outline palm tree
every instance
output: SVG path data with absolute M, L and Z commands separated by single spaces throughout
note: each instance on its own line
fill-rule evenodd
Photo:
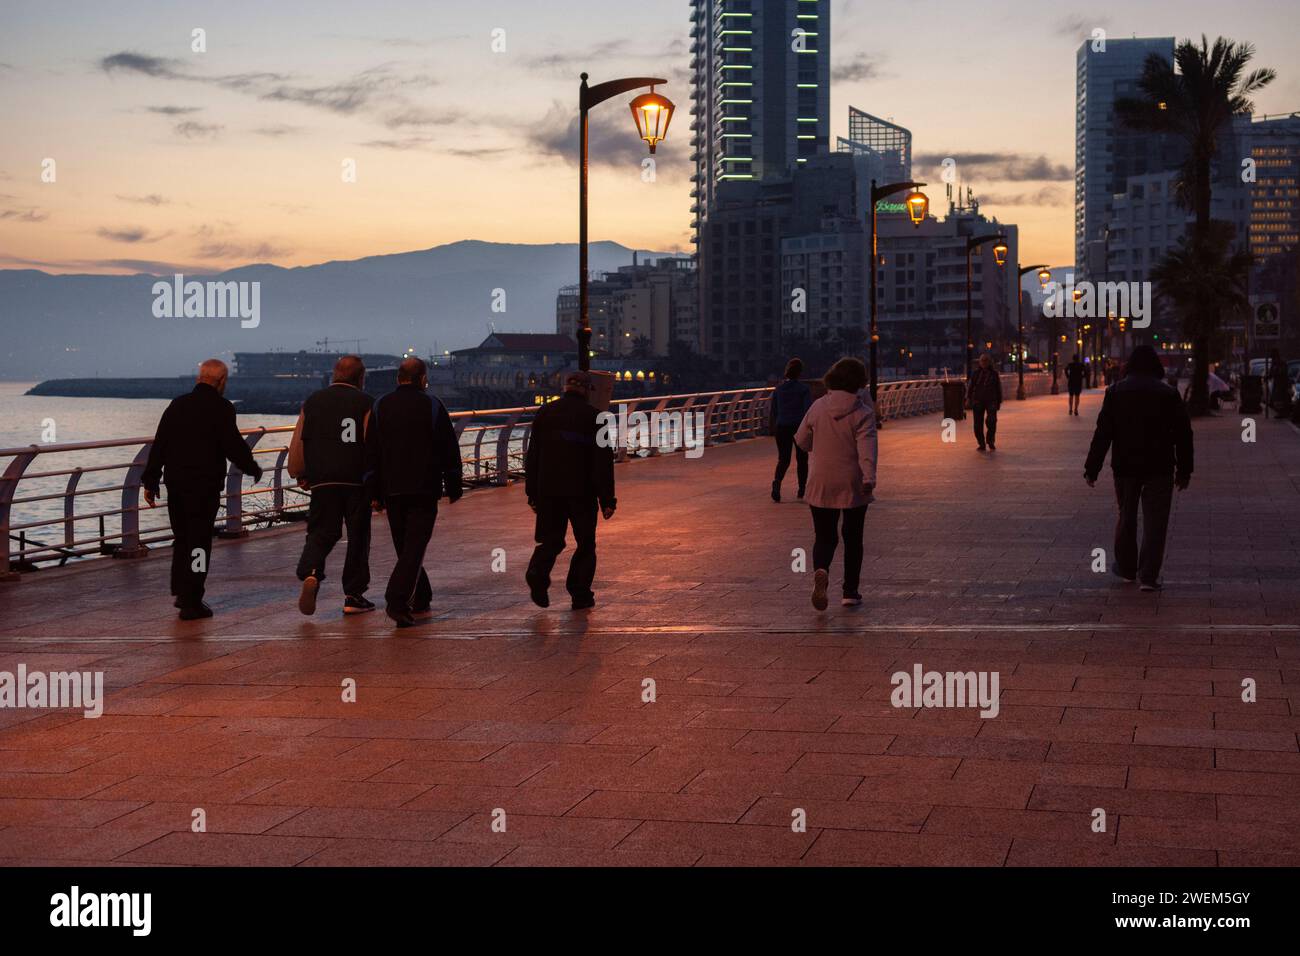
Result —
M 1178 200 L 1195 215 L 1190 244 L 1206 247 L 1201 250 L 1182 249 L 1183 254 L 1202 262 L 1213 247 L 1228 255 L 1229 245 L 1220 245 L 1211 227 L 1212 173 L 1221 134 L 1237 115 L 1255 111 L 1250 96 L 1270 84 L 1277 75 L 1272 69 L 1245 70 L 1255 54 L 1255 46 L 1218 37 L 1212 46 L 1204 34 L 1199 45 L 1191 40 L 1180 41 L 1175 50 L 1174 63 L 1155 53 L 1148 57 L 1138 84 L 1140 96 L 1118 99 L 1115 112 L 1122 123 L 1134 129 L 1173 135 L 1184 142 L 1187 152 L 1177 180 Z M 1209 404 L 1207 383 L 1210 339 L 1218 329 L 1220 318 L 1213 303 L 1171 293 L 1169 298 L 1184 303 L 1186 327 L 1199 330 L 1193 339 L 1195 369 L 1190 406 L 1193 414 L 1205 414 Z

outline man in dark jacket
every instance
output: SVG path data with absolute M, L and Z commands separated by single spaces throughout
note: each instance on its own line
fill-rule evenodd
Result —
M 223 397 L 228 377 L 227 365 L 215 358 L 202 362 L 194 390 L 173 400 L 162 414 L 141 480 L 146 504 L 155 508 L 161 483 L 166 485 L 166 503 L 173 539 L 170 585 L 181 620 L 209 619 L 213 612 L 203 601 L 214 527 L 220 497 L 227 475 L 227 460 L 258 482 L 263 473 L 238 429 L 234 406 Z
M 410 356 L 401 363 L 397 375 L 397 388 L 374 403 L 366 436 L 366 483 L 377 511 L 386 510 L 397 557 L 385 594 L 386 612 L 400 629 L 414 626 L 413 614 L 431 611 L 432 589 L 422 563 L 436 521 L 438 500 L 444 492 L 452 504 L 462 497 L 461 453 L 448 411 L 437 399 L 427 393 L 427 367 L 421 359 Z
M 1065 375 L 1067 383 L 1068 403 L 1067 413 L 1078 417 L 1081 394 L 1089 374 L 1087 366 L 1080 360 L 1080 356 L 1076 353 L 1071 362 L 1065 367 Z
M 1129 582 L 1139 579 L 1143 591 L 1158 591 L 1174 485 L 1180 490 L 1188 488 L 1193 470 L 1193 435 L 1188 413 L 1176 390 L 1163 382 L 1164 369 L 1151 346 L 1137 346 L 1128 363 L 1126 377 L 1106 391 L 1085 465 L 1085 480 L 1093 487 L 1109 450 L 1119 512 L 1115 535 L 1113 573 Z M 1138 507 L 1142 510 L 1143 532 L 1140 554 L 1137 542 Z
M 793 453 L 795 458 L 798 483 L 797 495 L 800 500 L 804 497 L 808 474 L 808 453 L 795 445 L 794 436 L 812 402 L 811 389 L 800 381 L 804 365 L 799 358 L 791 358 L 786 367 L 785 380 L 774 389 L 771 401 L 771 429 L 776 441 L 778 452 L 778 460 L 771 491 L 772 500 L 779 503 L 781 485 L 789 467 Z
M 968 386 L 968 400 L 973 412 L 974 431 L 979 450 L 984 452 L 986 445 L 986 424 L 987 426 L 987 445 L 990 450 L 996 450 L 997 415 L 1002 401 L 1002 393 L 999 373 L 993 368 L 990 356 L 985 352 L 979 358 L 978 365 L 974 370 Z
M 526 492 L 529 505 L 536 514 L 535 533 L 536 546 L 525 575 L 533 602 L 544 608 L 549 605 L 550 574 L 565 545 L 566 526 L 572 526 L 576 547 L 565 583 L 575 611 L 590 608 L 596 603 L 592 589 L 596 568 L 596 529 L 598 508 L 607 521 L 616 509 L 612 442 L 597 439 L 601 432 L 597 411 L 589 402 L 592 378 L 584 372 L 570 374 L 562 397 L 542 407 L 533 419 L 526 458 Z
M 305 402 L 297 422 L 288 457 L 288 473 L 311 492 L 306 539 L 296 572 L 302 584 L 299 599 L 300 612 L 313 615 L 320 583 L 324 579 L 326 560 L 347 526 L 347 544 L 342 577 L 345 615 L 371 611 L 376 606 L 364 597 L 370 579 L 368 559 L 371 524 L 371 499 L 362 483 L 365 470 L 365 433 L 374 399 L 362 391 L 366 369 L 359 355 L 344 355 L 336 362 L 331 385 L 312 394 Z

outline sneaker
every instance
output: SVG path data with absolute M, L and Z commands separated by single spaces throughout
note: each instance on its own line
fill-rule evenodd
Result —
M 320 580 L 314 575 L 308 575 L 302 582 L 298 606 L 301 613 L 305 615 L 313 615 L 316 609 L 316 603 Z
M 205 603 L 201 602 L 197 605 L 191 606 L 181 606 L 179 614 L 179 619 L 185 621 L 189 621 L 209 618 L 213 617 L 213 612 Z
M 385 608 L 386 615 L 395 622 L 397 628 L 401 629 L 413 627 L 416 623 L 413 618 L 410 611 L 404 608 L 395 607 L 390 605 Z
M 1162 585 L 1157 582 L 1144 582 L 1140 584 L 1140 590 L 1144 592 L 1156 592 L 1162 590 Z
M 594 608 L 596 602 L 594 595 L 589 597 L 580 599 L 574 599 L 572 603 L 572 610 L 577 611 L 585 610 Z
M 771 497 L 774 502 L 778 503 L 781 501 L 780 488 L 780 484 L 774 481 L 772 484 L 771 493 Z
M 814 577 L 814 588 L 811 599 L 813 607 L 819 611 L 824 611 L 828 606 L 827 593 L 829 576 L 825 569 L 816 569 Z
M 851 607 L 860 606 L 862 603 L 862 597 L 858 592 L 844 594 L 842 598 L 842 606 Z
M 363 597 L 347 596 L 343 606 L 343 614 L 357 614 L 369 612 L 376 609 L 376 605 Z

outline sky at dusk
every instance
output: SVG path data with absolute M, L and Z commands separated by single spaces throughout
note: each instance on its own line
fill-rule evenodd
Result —
M 593 112 L 591 237 L 659 251 L 689 251 L 689 4 L 682 0 L 535 0 L 312 2 L 4 2 L 0 3 L 0 268 L 38 268 L 53 272 L 217 271 L 256 261 L 289 266 L 419 249 L 463 239 L 537 243 L 576 240 L 576 85 L 583 69 L 600 79 L 660 74 L 681 110 L 659 152 L 657 180 L 641 180 L 642 145 L 621 97 Z M 1096 5 L 992 0 L 974 5 L 938 0 L 897 3 L 833 0 L 832 136 L 846 133 L 849 105 L 892 119 L 914 132 L 915 177 L 931 181 L 936 212 L 943 206 L 938 163 L 950 155 L 988 213 L 1020 226 L 1023 261 L 1067 262 L 1073 253 L 1074 52 L 1097 26 L 1113 37 L 1220 34 L 1257 45 L 1256 66 L 1274 66 L 1280 78 L 1257 99 L 1259 113 L 1300 111 L 1300 4 L 1246 0 L 1156 0 Z M 206 30 L 206 53 L 190 50 L 195 27 Z M 42 161 L 55 160 L 56 182 L 41 182 Z M 343 161 L 355 160 L 356 182 L 343 182 Z M 492 52 L 493 30 L 504 30 L 505 52 Z

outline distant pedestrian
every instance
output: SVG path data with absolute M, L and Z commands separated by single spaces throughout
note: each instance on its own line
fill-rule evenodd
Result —
M 539 607 L 549 607 L 550 574 L 566 543 L 566 530 L 571 526 L 575 543 L 566 582 L 573 610 L 586 610 L 595 606 L 593 586 L 596 569 L 596 532 L 598 511 L 608 521 L 616 511 L 613 445 L 597 440 L 601 430 L 596 409 L 589 401 L 593 381 L 587 372 L 569 374 L 562 397 L 541 407 L 533 419 L 525 465 L 526 473 L 525 490 L 529 506 L 535 514 L 535 547 L 525 575 L 532 599 Z
M 812 403 L 811 390 L 801 379 L 804 364 L 797 358 L 791 358 L 787 364 L 784 381 L 774 389 L 771 401 L 771 426 L 778 450 L 778 460 L 771 491 L 772 500 L 779 503 L 781 485 L 791 462 L 792 451 L 795 457 L 798 484 L 797 495 L 800 500 L 804 498 L 808 475 L 808 455 L 804 450 L 795 446 L 794 437 L 800 423 Z
M 235 407 L 223 397 L 228 378 L 228 368 L 221 360 L 211 359 L 202 362 L 194 390 L 173 400 L 162 414 L 141 480 L 145 503 L 155 508 L 161 483 L 165 484 L 168 519 L 173 533 L 170 584 L 181 621 L 209 618 L 214 612 L 203 602 L 215 521 L 227 475 L 227 460 L 258 482 L 263 472 L 237 427 Z
M 992 361 L 988 352 L 980 355 L 977 365 L 968 384 L 968 400 L 973 412 L 974 431 L 979 451 L 984 451 L 987 443 L 988 450 L 996 450 L 997 419 L 1002 399 L 1000 374 L 992 367 Z
M 1085 465 L 1085 480 L 1093 487 L 1109 450 L 1119 513 L 1115 530 L 1113 573 L 1128 582 L 1139 580 L 1142 591 L 1158 591 L 1174 486 L 1186 491 L 1193 471 L 1193 435 L 1188 412 L 1176 390 L 1162 381 L 1165 371 L 1155 350 L 1145 345 L 1135 348 L 1128 363 L 1126 377 L 1106 391 Z M 1137 541 L 1139 507 L 1142 513 L 1143 534 L 1140 552 Z
M 347 526 L 347 543 L 342 578 L 344 614 L 371 612 L 376 606 L 364 597 L 370 581 L 369 554 L 371 528 L 371 497 L 363 483 L 366 467 L 365 435 L 374 399 L 363 391 L 365 370 L 361 357 L 347 354 L 336 361 L 331 385 L 312 394 L 304 403 L 295 428 L 288 455 L 288 472 L 311 494 L 306 539 L 296 572 L 302 584 L 298 604 L 302 614 L 314 614 L 320 584 L 325 578 L 326 560 Z
M 422 562 L 438 515 L 438 500 L 444 493 L 451 504 L 462 498 L 462 468 L 459 444 L 447 410 L 437 398 L 427 393 L 427 366 L 423 360 L 410 356 L 399 365 L 396 389 L 374 403 L 366 436 L 366 484 L 376 511 L 386 511 L 397 558 L 385 592 L 386 613 L 400 629 L 415 626 L 413 615 L 430 612 L 433 592 Z
M 1066 366 L 1065 373 L 1067 383 L 1068 401 L 1068 414 L 1078 416 L 1081 394 L 1088 375 L 1087 365 L 1080 361 L 1080 356 L 1076 353 L 1070 363 Z
M 877 424 L 871 397 L 865 389 L 868 379 L 863 362 L 853 358 L 841 358 L 823 377 L 828 393 L 813 402 L 798 429 L 794 441 L 811 456 L 806 498 L 811 508 L 815 537 L 813 553 L 814 581 L 812 604 L 818 611 L 826 609 L 830 565 L 838 545 L 841 528 L 844 541 L 844 574 L 841 603 L 845 606 L 861 605 L 862 599 L 859 588 L 863 551 L 864 518 L 876 484 Z

